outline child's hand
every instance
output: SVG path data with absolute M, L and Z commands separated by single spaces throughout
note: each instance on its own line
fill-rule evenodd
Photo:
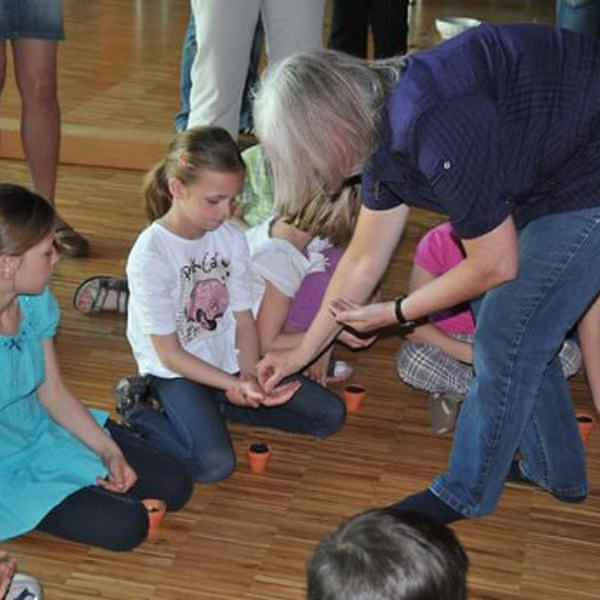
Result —
M 396 323 L 395 307 L 393 302 L 388 302 L 369 304 L 362 306 L 350 300 L 342 298 L 338 298 L 330 302 L 329 311 L 339 323 L 349 327 L 358 332 L 366 332 L 371 331 L 392 325 Z
M 137 475 L 133 469 L 129 464 L 119 449 L 115 450 L 114 449 L 101 456 L 103 462 L 110 472 L 106 478 L 97 478 L 97 484 L 102 487 L 110 491 L 121 493 L 127 492 L 137 481 Z
M 354 350 L 369 348 L 377 339 L 377 335 L 372 335 L 358 334 L 348 329 L 343 329 L 338 336 L 337 341 Z
M 241 375 L 237 381 L 229 388 L 225 391 L 227 399 L 233 404 L 239 406 L 244 406 L 256 408 L 264 401 L 264 394 L 255 377 L 251 375 Z
M 266 394 L 262 403 L 265 406 L 272 407 L 281 405 L 289 401 L 301 386 L 301 382 L 297 381 L 293 381 L 276 387 L 270 392 Z

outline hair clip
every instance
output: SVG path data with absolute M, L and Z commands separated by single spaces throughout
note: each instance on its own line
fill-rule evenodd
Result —
M 184 168 L 188 166 L 185 157 L 185 153 L 186 152 L 182 151 L 179 153 L 178 160 L 178 164 L 179 166 Z

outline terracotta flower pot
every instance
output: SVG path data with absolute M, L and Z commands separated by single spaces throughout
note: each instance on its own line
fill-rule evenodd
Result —
M 248 461 L 250 470 L 255 473 L 261 473 L 265 471 L 271 455 L 270 447 L 265 443 L 253 443 L 248 448 Z
M 352 384 L 345 387 L 343 393 L 343 398 L 348 412 L 350 413 L 358 411 L 362 406 L 366 394 L 366 390 L 362 385 Z
M 166 504 L 163 500 L 152 498 L 142 500 L 142 503 L 145 507 L 147 511 L 149 520 L 149 530 L 153 532 L 158 530 L 166 511 Z
M 589 413 L 585 412 L 578 412 L 576 416 L 577 420 L 578 427 L 584 445 L 587 444 L 588 439 L 591 432 L 595 424 L 596 420 L 594 416 Z

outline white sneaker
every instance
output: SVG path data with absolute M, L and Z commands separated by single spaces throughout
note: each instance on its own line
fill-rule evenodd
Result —
M 344 361 L 340 360 L 335 360 L 333 364 L 333 368 L 327 378 L 328 383 L 339 383 L 344 381 L 350 378 L 354 374 L 354 370 L 349 364 Z
M 430 403 L 429 407 L 431 427 L 434 433 L 441 434 L 453 432 L 463 398 L 460 394 L 448 393 L 432 393 L 430 396 Z
M 39 582 L 33 577 L 20 573 L 16 573 L 13 578 L 11 584 L 5 597 L 5 600 L 42 600 L 43 598 L 42 588 Z

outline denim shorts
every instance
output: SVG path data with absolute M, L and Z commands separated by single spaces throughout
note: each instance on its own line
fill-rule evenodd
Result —
M 5 40 L 10 39 L 31 38 L 53 40 L 60 40 L 64 39 L 62 0 L 0 0 L 0 39 Z

